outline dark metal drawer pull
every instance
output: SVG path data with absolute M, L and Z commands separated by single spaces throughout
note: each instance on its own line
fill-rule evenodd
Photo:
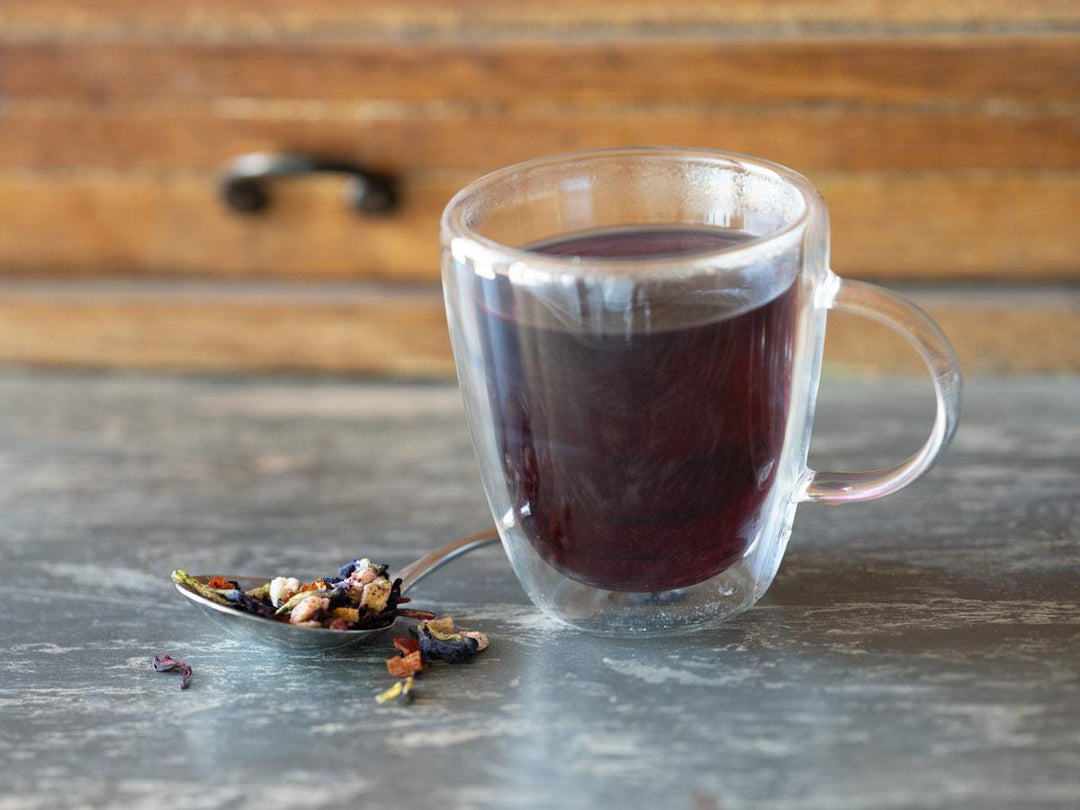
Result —
M 236 212 L 247 214 L 260 213 L 271 204 L 266 185 L 271 178 L 325 172 L 349 175 L 344 190 L 346 203 L 358 211 L 368 214 L 383 214 L 392 210 L 396 203 L 395 185 L 390 177 L 371 172 L 355 164 L 339 161 L 325 160 L 302 154 L 250 153 L 237 157 L 224 168 L 220 181 L 220 194 L 226 205 Z

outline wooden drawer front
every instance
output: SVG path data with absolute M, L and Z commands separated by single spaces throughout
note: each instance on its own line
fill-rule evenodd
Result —
M 285 300 L 294 284 L 356 283 L 349 296 L 396 295 L 396 285 L 437 293 L 438 215 L 453 191 L 484 171 L 533 156 L 595 146 L 665 143 L 729 149 L 768 157 L 804 171 L 822 188 L 833 214 L 833 263 L 841 273 L 893 282 L 941 283 L 995 281 L 1066 284 L 1080 281 L 1080 58 L 1080 4 L 1050 0 L 1027 2 L 829 0 L 813 4 L 784 0 L 621 2 L 426 0 L 404 4 L 331 1 L 233 0 L 148 3 L 138 0 L 102 0 L 92 12 L 64 0 L 7 0 L 0 22 L 0 275 L 15 279 L 0 296 L 36 296 L 38 280 L 70 280 L 78 307 L 133 305 L 131 297 L 80 296 L 96 278 L 150 284 L 155 296 L 175 280 L 199 280 L 210 320 L 236 306 L 236 280 L 280 285 Z M 360 217 L 342 205 L 340 179 L 295 178 L 273 185 L 274 206 L 263 215 L 245 217 L 227 211 L 216 198 L 215 173 L 229 159 L 248 151 L 289 151 L 352 160 L 400 178 L 401 207 L 382 220 Z M 426 314 L 393 336 L 431 361 L 354 358 L 329 364 L 304 351 L 283 366 L 439 374 L 447 369 L 445 350 L 433 348 Z M 0 349 L 10 359 L 34 361 L 33 339 Z M 224 349 L 217 366 L 250 366 L 241 353 Z M 1080 346 L 1062 348 L 1060 366 L 1080 365 Z M 24 297 L 7 312 L 28 330 Z M 198 365 L 178 351 L 166 366 Z M 109 365 L 111 339 L 100 341 L 101 363 Z M 132 315 L 124 334 L 137 335 L 140 316 Z M 988 355 L 975 365 L 1009 368 Z M 131 355 L 115 350 L 116 364 L 131 364 Z

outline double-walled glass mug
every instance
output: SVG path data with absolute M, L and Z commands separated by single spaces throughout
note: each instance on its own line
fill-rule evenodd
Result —
M 941 331 L 916 306 L 879 287 L 841 279 L 828 268 L 829 227 L 825 201 L 806 178 L 782 166 L 746 156 L 698 149 L 634 148 L 583 152 L 534 160 L 491 173 L 456 194 L 442 218 L 443 280 L 453 350 L 484 487 L 511 564 L 529 596 L 545 613 L 574 627 L 606 635 L 635 636 L 691 631 L 730 618 L 754 604 L 774 579 L 800 501 L 836 504 L 882 498 L 925 474 L 950 440 L 958 420 L 961 379 L 954 353 Z M 879 471 L 815 472 L 806 465 L 828 309 L 857 313 L 886 324 L 909 340 L 930 369 L 937 402 L 936 420 L 925 445 L 907 460 Z

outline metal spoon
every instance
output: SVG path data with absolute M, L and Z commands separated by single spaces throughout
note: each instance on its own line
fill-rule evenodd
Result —
M 328 650 L 363 644 L 391 628 L 393 623 L 377 628 L 345 631 L 294 626 L 286 622 L 269 620 L 231 607 L 215 603 L 177 583 L 176 589 L 231 635 L 267 644 L 302 650 Z M 398 575 L 402 579 L 401 594 L 405 594 L 422 579 L 450 561 L 475 549 L 495 543 L 499 535 L 492 530 L 455 540 L 433 551 L 402 569 Z M 217 575 L 237 582 L 244 591 L 266 584 L 270 580 L 260 577 Z M 194 577 L 205 584 L 213 577 L 205 575 Z

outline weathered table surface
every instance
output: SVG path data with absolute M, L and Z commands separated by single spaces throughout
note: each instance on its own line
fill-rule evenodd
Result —
M 359 552 L 399 565 L 453 536 L 489 525 L 456 390 L 449 386 L 267 380 L 188 380 L 28 373 L 0 374 L 0 576 L 3 611 L 0 692 L 0 808 L 112 807 L 159 808 L 391 806 L 401 808 L 654 808 L 1077 807 L 1080 787 L 1080 379 L 972 383 L 956 444 L 930 477 L 888 500 L 838 509 L 802 506 L 790 550 L 773 588 L 758 607 L 716 631 L 685 638 L 643 642 L 602 640 L 561 629 L 532 610 L 498 549 L 484 550 L 424 582 L 421 601 L 491 633 L 493 646 L 472 664 L 430 671 L 411 707 L 378 707 L 371 697 L 390 682 L 383 665 L 390 646 L 305 658 L 224 638 L 171 590 L 168 571 L 320 572 Z M 921 381 L 868 386 L 836 382 L 823 386 L 813 461 L 829 466 L 877 464 L 913 449 L 928 421 L 930 396 Z M 149 657 L 162 650 L 194 664 L 191 689 L 150 670 Z

